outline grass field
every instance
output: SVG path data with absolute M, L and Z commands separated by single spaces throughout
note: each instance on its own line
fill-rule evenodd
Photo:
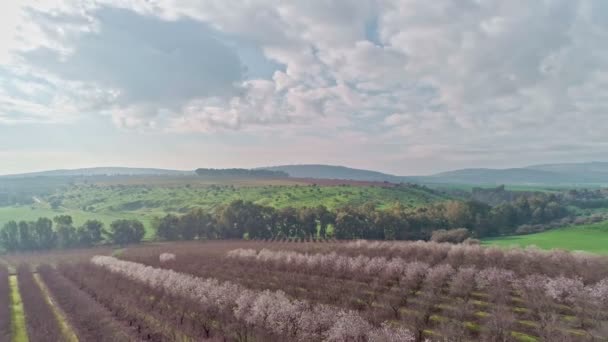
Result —
M 608 254 L 608 221 L 600 223 L 580 226 L 574 226 L 552 230 L 536 234 L 502 237 L 482 240 L 484 244 L 502 246 L 506 247 L 511 246 L 520 246 L 522 247 L 534 245 L 540 248 L 547 249 L 552 249 L 556 248 L 574 251 L 584 251 L 601 254 Z
M 18 284 L 18 280 L 16 275 L 11 275 L 9 281 L 10 279 L 11 297 L 11 303 L 12 341 L 15 342 L 29 342 L 26 327 L 24 310 L 23 305 L 19 291 Z

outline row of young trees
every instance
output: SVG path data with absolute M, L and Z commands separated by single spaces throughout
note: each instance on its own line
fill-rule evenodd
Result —
M 84 292 L 69 280 L 60 274 L 58 270 L 51 266 L 46 264 L 38 267 L 38 272 L 46 285 L 52 294 L 54 299 L 68 317 L 76 335 L 80 341 L 121 342 L 136 340 L 129 330 L 128 324 L 122 324 L 113 317 L 112 313 L 105 308 L 98 302 Z
M 564 289 L 572 289 L 571 294 L 577 293 L 581 283 L 577 281 L 569 282 L 558 275 L 550 285 L 545 283 L 547 276 L 529 277 L 516 275 L 509 271 L 488 266 L 481 268 L 467 266 L 459 267 L 442 263 L 433 265 L 428 263 L 412 260 L 388 278 L 382 276 L 390 273 L 367 273 L 361 268 L 353 272 L 344 273 L 334 271 L 329 267 L 321 273 L 319 268 L 303 267 L 299 264 L 281 265 L 265 262 L 253 262 L 216 256 L 217 249 L 206 252 L 180 246 L 167 249 L 176 254 L 176 260 L 165 263 L 159 262 L 159 254 L 168 248 L 161 245 L 153 251 L 140 249 L 130 251 L 121 256 L 130 260 L 156 267 L 170 268 L 175 271 L 205 278 L 212 277 L 240 284 L 250 289 L 283 291 L 291 297 L 318 303 L 338 306 L 348 310 L 355 310 L 368 321 L 381 322 L 387 320 L 403 323 L 416 337 L 418 341 L 430 340 L 437 341 L 516 341 L 513 336 L 537 338 L 544 341 L 580 341 L 593 340 L 582 335 L 607 336 L 605 332 L 597 331 L 602 325 L 594 316 L 606 311 L 598 307 L 600 303 L 597 299 L 605 298 L 608 282 L 590 284 L 584 288 L 605 289 L 596 295 L 588 291 L 579 292 L 584 296 L 576 299 L 577 304 L 571 304 L 570 299 L 563 301 L 564 305 L 555 306 L 556 298 L 547 294 L 547 285 L 554 289 L 556 285 Z M 326 247 L 328 251 L 344 244 L 280 244 L 268 243 L 266 248 L 310 248 L 309 253 Z M 542 291 L 520 298 L 519 279 L 531 283 L 534 278 L 538 278 L 539 287 Z M 551 303 L 550 310 L 540 310 L 545 315 L 540 319 L 531 306 L 542 306 Z M 259 242 L 243 242 L 242 247 L 259 246 Z M 587 294 L 592 294 L 594 299 L 591 303 Z M 571 320 L 563 320 L 564 315 L 571 316 Z M 238 243 L 230 242 L 230 246 L 238 247 Z M 563 299 L 579 297 L 566 295 Z
M 92 259 L 92 264 L 128 278 L 133 281 L 157 288 L 175 296 L 195 301 L 210 315 L 227 315 L 249 329 L 266 331 L 277 337 L 295 341 L 413 341 L 414 337 L 407 329 L 384 324 L 379 328 L 375 328 L 357 313 L 330 306 L 311 303 L 301 300 L 290 299 L 282 291 L 254 291 L 230 282 L 220 282 L 214 279 L 203 279 L 169 270 L 151 267 L 136 263 L 105 256 L 97 256 Z
M 370 203 L 358 207 L 347 206 L 331 211 L 324 206 L 295 208 L 291 207 L 277 209 L 247 201 L 236 200 L 213 211 L 207 211 L 197 208 L 182 216 L 171 214 L 157 220 L 155 224 L 157 238 L 168 240 L 179 240 L 233 238 L 252 238 L 261 239 L 277 237 L 294 237 L 303 238 L 312 237 L 345 239 L 428 240 L 431 236 L 433 231 L 441 229 L 466 228 L 476 237 L 494 236 L 513 233 L 521 224 L 534 224 L 548 222 L 565 217 L 569 214 L 567 208 L 549 196 L 538 195 L 531 197 L 523 197 L 512 203 L 505 203 L 495 207 L 477 201 L 450 201 L 414 209 L 397 204 L 387 209 L 380 209 Z
M 39 285 L 36 281 L 28 265 L 22 263 L 17 269 L 18 285 L 22 300 L 25 312 L 28 339 L 33 342 L 52 341 L 61 341 L 66 340 L 59 326 L 56 318 Z
M 226 256 L 234 259 L 271 265 L 279 269 L 296 269 L 315 274 L 322 274 L 326 276 L 336 275 L 348 278 L 356 278 L 362 276 L 369 276 L 388 281 L 410 276 L 412 272 L 418 274 L 415 278 L 425 278 L 427 282 L 426 286 L 435 287 L 440 287 L 450 278 L 455 276 L 457 269 L 448 264 L 441 264 L 433 266 L 421 261 L 406 261 L 402 258 L 370 257 L 362 255 L 354 257 L 332 253 L 321 253 L 311 254 L 285 250 L 276 251 L 265 249 L 259 251 L 252 249 L 241 249 L 230 250 Z M 513 271 L 493 266 L 488 268 L 478 269 L 473 266 L 461 268 L 474 275 L 470 285 L 482 289 L 488 289 L 488 292 L 502 291 L 499 299 L 506 299 L 510 286 L 515 286 L 520 283 L 522 279 L 535 279 L 538 284 L 544 286 L 545 294 L 555 300 L 565 303 L 578 296 L 587 296 L 592 302 L 600 302 L 608 308 L 608 277 L 586 286 L 580 277 L 570 278 L 562 276 L 550 277 L 543 274 L 532 274 L 519 279 Z
M 43 217 L 35 221 L 10 221 L 0 228 L 0 247 L 7 251 L 20 251 L 47 250 L 55 248 L 65 248 L 88 247 L 105 242 L 120 244 L 136 243 L 141 241 L 145 233 L 145 228 L 139 220 L 127 220 L 123 219 L 112 222 L 109 231 L 105 229 L 103 223 L 97 220 L 88 220 L 78 227 L 74 226 L 72 217 L 68 215 L 59 215 L 51 219 Z
M 579 322 L 580 327 L 592 334 L 600 333 L 602 319 L 608 318 L 605 313 L 608 308 L 608 278 L 587 286 L 579 279 L 560 276 L 553 278 L 540 274 L 534 274 L 519 278 L 512 271 L 494 267 L 479 269 L 472 267 L 455 268 L 447 264 L 431 265 L 420 261 L 406 262 L 400 258 L 388 259 L 381 257 L 370 258 L 362 256 L 351 257 L 335 254 L 304 254 L 291 251 L 279 251 L 243 249 L 229 251 L 229 258 L 240 260 L 248 264 L 256 263 L 287 272 L 295 270 L 311 275 L 319 275 L 364 281 L 369 281 L 367 277 L 384 285 L 398 284 L 395 298 L 388 297 L 385 304 L 393 310 L 395 319 L 400 319 L 400 308 L 416 296 L 411 295 L 422 291 L 426 293 L 425 300 L 436 301 L 446 289 L 450 297 L 461 299 L 464 304 L 470 303 L 474 290 L 482 291 L 488 296 L 483 299 L 495 306 L 527 305 L 532 312 L 534 320 L 540 324 L 534 331 L 546 341 L 563 340 L 550 338 L 555 337 L 565 328 L 564 322 L 554 321 L 559 315 L 558 303 L 572 308 Z M 522 303 L 513 303 L 512 293 L 526 300 Z
M 580 278 L 587 284 L 596 282 L 608 277 L 608 259 L 604 256 L 582 253 L 573 253 L 561 250 L 546 251 L 535 248 L 519 248 L 507 249 L 477 245 L 453 244 L 417 241 L 400 242 L 392 241 L 367 241 L 361 240 L 332 246 L 330 251 L 351 256 L 359 256 L 395 258 L 400 258 L 407 261 L 421 261 L 433 265 L 445 263 L 455 267 L 473 266 L 479 268 L 498 267 L 513 271 L 519 276 L 525 276 L 535 274 L 542 274 L 552 277 L 565 276 L 571 278 Z

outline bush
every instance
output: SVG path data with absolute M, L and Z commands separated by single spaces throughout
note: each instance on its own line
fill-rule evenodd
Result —
M 470 237 L 470 233 L 468 229 L 464 228 L 456 228 L 458 229 L 444 230 L 445 229 L 436 230 L 432 232 L 431 241 L 438 242 L 460 243 L 464 241 Z

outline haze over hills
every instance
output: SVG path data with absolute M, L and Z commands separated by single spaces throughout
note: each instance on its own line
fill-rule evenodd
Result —
M 573 163 L 534 165 L 522 168 L 494 169 L 464 169 L 444 172 L 428 176 L 400 176 L 373 171 L 338 166 L 322 165 L 286 165 L 265 168 L 277 171 L 286 171 L 291 177 L 310 178 L 351 179 L 356 180 L 399 182 L 443 183 L 484 184 L 568 184 L 591 183 L 608 183 L 608 162 L 591 162 L 587 163 Z
M 63 169 L 33 172 L 0 176 L 7 178 L 12 177 L 16 178 L 45 176 L 89 176 L 112 175 L 193 175 L 195 171 L 172 170 L 168 169 L 148 168 L 115 167 L 91 167 L 93 168 Z
M 401 176 L 370 170 L 352 168 L 341 166 L 316 164 L 286 165 L 255 168 L 276 171 L 282 171 L 288 173 L 292 178 L 342 179 L 364 181 L 372 181 L 400 183 L 401 182 L 461 184 L 540 184 L 544 185 L 557 184 L 608 184 L 608 162 L 588 162 L 582 163 L 546 164 L 517 168 L 498 169 L 480 168 L 463 169 L 444 172 L 428 176 Z M 153 168 L 105 167 L 57 170 L 53 170 L 1 176 L 4 178 L 14 178 L 56 176 L 71 176 L 130 175 L 134 176 L 144 175 L 189 176 L 195 175 L 195 171 L 176 170 Z
M 362 169 L 358 169 L 341 166 L 316 164 L 304 164 L 300 165 L 285 165 L 259 168 L 275 171 L 280 171 L 287 172 L 291 177 L 300 178 L 338 179 L 345 179 L 361 181 L 385 181 L 398 183 L 401 182 L 411 181 L 410 177 L 397 176 L 376 171 Z

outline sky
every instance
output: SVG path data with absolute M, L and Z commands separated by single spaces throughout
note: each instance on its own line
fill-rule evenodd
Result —
M 427 174 L 453 169 L 475 167 L 516 167 L 541 163 L 608 160 L 608 0 L 317 0 L 295 1 L 265 0 L 80 0 L 17 0 L 0 2 L 0 174 L 50 169 L 102 166 L 156 167 L 178 169 L 241 167 L 318 163 L 373 169 L 401 175 Z

